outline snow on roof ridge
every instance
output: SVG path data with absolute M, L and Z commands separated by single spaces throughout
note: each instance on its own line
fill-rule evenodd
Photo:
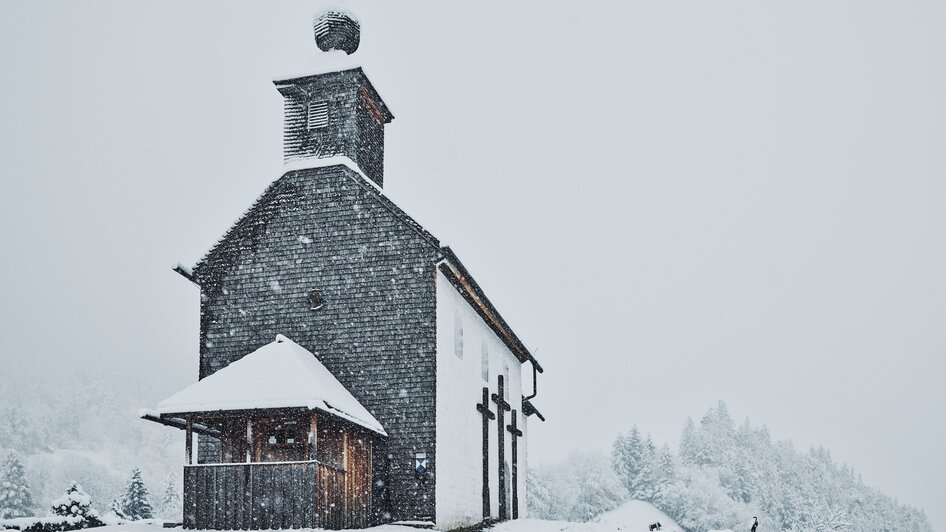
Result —
M 282 176 L 269 184 L 265 189 L 253 202 L 210 247 L 197 261 L 191 270 L 191 274 L 205 263 L 209 258 L 257 208 L 265 197 L 273 190 L 288 172 L 328 167 L 341 165 L 355 172 L 364 179 L 361 182 L 366 184 L 387 202 L 391 204 L 410 220 L 410 224 L 415 225 L 419 230 L 438 242 L 437 246 L 440 247 L 439 240 L 427 230 L 425 224 L 418 221 L 416 217 L 407 212 L 402 206 L 389 197 L 381 187 L 367 176 L 353 160 L 343 154 L 330 157 L 320 158 L 299 158 L 285 161 L 282 166 Z
M 374 181 L 370 179 L 352 159 L 345 155 L 335 155 L 335 156 L 320 158 L 312 158 L 312 157 L 293 159 L 285 162 L 283 166 L 283 172 L 320 168 L 342 165 L 357 173 L 367 181 L 380 192 L 381 188 Z
M 328 167 L 342 165 L 357 173 L 363 178 L 363 182 L 370 186 L 384 201 L 389 203 L 409 220 L 409 225 L 413 225 L 422 232 L 437 242 L 437 247 L 442 247 L 439 240 L 427 229 L 425 224 L 418 221 L 417 217 L 408 212 L 400 203 L 396 202 L 386 193 L 384 189 L 371 179 L 366 176 L 352 159 L 344 155 L 338 155 L 330 157 L 313 159 L 295 159 L 284 164 L 284 172 Z
M 353 57 L 340 50 L 334 50 L 326 52 L 320 52 L 312 57 L 300 70 L 295 71 L 282 75 L 274 77 L 273 81 L 277 83 L 318 75 L 357 69 L 362 67 L 361 61 L 357 57 Z
M 269 184 L 241 214 L 229 227 L 210 247 L 198 260 L 192 269 L 192 273 L 203 265 L 209 258 L 237 229 L 250 214 L 255 211 L 265 197 L 278 186 L 280 180 L 278 179 Z
M 283 163 L 282 174 L 292 171 L 334 166 L 341 164 L 356 172 L 372 185 L 377 188 L 377 184 L 370 180 L 352 160 L 346 156 L 334 156 L 320 159 L 311 158 L 294 159 Z M 241 214 L 195 263 L 194 268 L 187 268 L 192 276 L 193 271 L 206 262 L 209 257 L 226 241 L 237 228 L 259 205 L 265 196 L 271 192 L 281 179 L 271 182 Z
M 339 49 L 326 52 L 320 52 L 314 55 L 300 69 L 273 78 L 273 82 L 278 87 L 291 85 L 289 82 L 305 78 L 321 75 L 356 70 L 361 70 L 361 74 L 367 78 L 364 65 L 367 62 L 360 60 L 366 56 L 360 49 L 356 53 L 349 55 Z M 381 93 L 368 78 L 370 89 L 375 92 L 389 115 L 393 118 L 394 112 Z

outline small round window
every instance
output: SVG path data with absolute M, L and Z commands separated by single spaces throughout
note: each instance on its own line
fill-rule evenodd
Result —
M 311 290 L 307 295 L 307 299 L 311 310 L 316 310 L 321 309 L 325 302 L 323 294 L 320 290 Z

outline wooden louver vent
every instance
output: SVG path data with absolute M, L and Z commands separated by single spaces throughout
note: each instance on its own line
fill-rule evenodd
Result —
M 323 101 L 319 101 L 317 102 L 312 102 L 309 104 L 307 116 L 307 126 L 309 130 L 327 127 L 329 123 L 328 108 L 327 102 Z

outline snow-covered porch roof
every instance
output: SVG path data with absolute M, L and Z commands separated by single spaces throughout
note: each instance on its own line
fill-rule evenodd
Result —
M 328 370 L 313 354 L 283 335 L 277 335 L 275 340 L 211 375 L 160 402 L 156 410 L 142 410 L 140 414 L 142 418 L 178 427 L 189 414 L 201 413 L 290 409 L 316 409 L 344 419 L 382 435 L 387 435 L 383 427 Z

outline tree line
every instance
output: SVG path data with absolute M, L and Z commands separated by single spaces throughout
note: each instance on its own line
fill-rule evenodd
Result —
M 629 432 L 617 435 L 609 455 L 575 453 L 562 463 L 530 469 L 527 479 L 530 511 L 534 517 L 564 520 L 588 520 L 630 499 L 650 502 L 687 530 L 701 532 L 717 529 L 742 529 L 754 516 L 767 525 L 764 529 L 791 532 L 849 532 L 873 530 L 922 532 L 933 530 L 923 511 L 905 505 L 869 486 L 847 465 L 838 465 L 826 449 L 819 447 L 806 452 L 798 452 L 789 441 L 773 442 L 766 427 L 754 428 L 747 419 L 737 428 L 724 402 L 720 403 L 706 412 L 698 424 L 689 419 L 685 422 L 677 453 L 673 453 L 666 444 L 658 448 L 649 435 L 644 437 L 635 425 Z
M 105 519 L 109 521 L 134 521 L 162 517 L 172 520 L 180 519 L 182 512 L 181 501 L 175 477 L 169 475 L 165 483 L 165 488 L 157 508 L 152 505 L 150 492 L 138 468 L 134 468 L 122 494 L 108 504 Z M 0 466 L 0 520 L 34 517 L 42 513 L 40 507 L 35 503 L 26 471 L 16 452 L 11 452 Z M 53 500 L 47 507 L 49 515 L 71 518 L 66 529 L 100 526 L 105 523 L 93 506 L 91 498 L 78 483 L 72 481 L 64 495 Z

